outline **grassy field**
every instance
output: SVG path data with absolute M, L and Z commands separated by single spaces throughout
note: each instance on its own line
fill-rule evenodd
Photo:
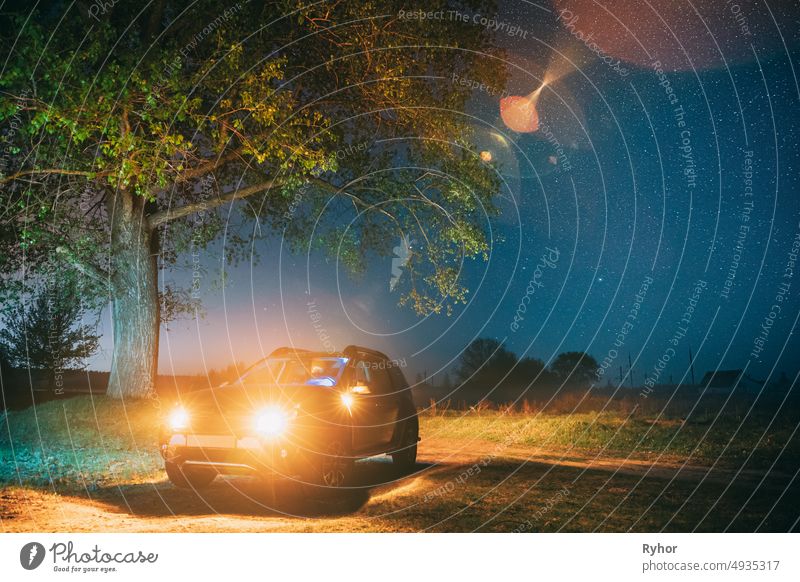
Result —
M 135 482 L 152 477 L 161 471 L 160 457 L 157 450 L 157 442 L 160 413 L 149 400 L 125 403 L 103 397 L 80 396 L 66 400 L 54 401 L 19 411 L 8 411 L 0 426 L 0 482 L 51 488 L 59 491 L 92 490 L 112 484 Z
M 563 452 L 570 451 L 644 459 L 661 457 L 687 459 L 694 464 L 717 464 L 724 467 L 737 468 L 746 464 L 751 468 L 768 468 L 775 461 L 783 467 L 800 467 L 800 435 L 795 433 L 796 424 L 791 423 L 788 418 L 776 418 L 772 427 L 768 427 L 773 416 L 760 413 L 747 418 L 733 418 L 723 415 L 716 419 L 688 420 L 633 417 L 611 412 L 589 412 L 573 414 L 502 414 L 492 411 L 485 412 L 462 414 L 455 412 L 440 416 L 423 418 L 426 434 L 461 440 L 476 437 L 494 442 L 545 448 Z
M 88 396 L 53 402 L 0 416 L 0 522 L 6 531 L 647 531 L 784 531 L 798 529 L 798 441 L 793 418 L 762 413 L 737 418 L 731 415 L 693 420 L 654 418 L 620 412 L 583 412 L 575 414 L 508 413 L 486 410 L 430 412 L 421 415 L 421 462 L 416 473 L 398 477 L 384 460 L 358 464 L 358 487 L 333 505 L 317 506 L 291 492 L 266 498 L 267 491 L 255 479 L 219 480 L 200 497 L 177 490 L 166 482 L 156 445 L 160 413 L 152 402 L 125 402 Z M 618 471 L 595 460 L 638 459 L 637 470 Z M 714 471 L 692 475 L 673 470 L 686 461 L 693 466 L 714 466 Z M 672 471 L 649 471 L 649 460 Z
M 512 447 L 535 447 L 565 454 L 573 453 L 649 459 L 661 458 L 687 460 L 691 463 L 731 468 L 766 469 L 775 464 L 773 469 L 793 473 L 800 465 L 800 438 L 791 419 L 761 413 L 738 419 L 723 415 L 716 419 L 707 417 L 694 421 L 632 417 L 620 412 L 588 412 L 573 414 L 507 414 L 489 410 L 451 411 L 421 415 L 421 434 L 423 438 L 465 443 L 477 439 Z M 101 397 L 86 396 L 51 402 L 20 411 L 9 411 L 0 429 L 0 483 L 45 487 L 51 484 L 58 490 L 91 489 L 111 484 L 136 482 L 160 474 L 162 465 L 156 447 L 161 413 L 153 402 L 122 402 Z M 502 458 L 504 449 L 497 447 L 497 455 Z

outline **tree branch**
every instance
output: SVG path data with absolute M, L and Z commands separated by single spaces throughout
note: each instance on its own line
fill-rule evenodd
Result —
M 356 209 L 369 207 L 369 205 L 360 198 L 354 195 L 346 190 L 347 186 L 339 187 L 336 186 L 319 178 L 312 177 L 308 179 L 309 183 L 318 186 L 320 189 L 325 190 L 334 194 L 343 194 L 351 199 Z M 396 224 L 398 224 L 397 218 L 380 205 L 377 207 L 377 211 L 386 216 Z
M 241 156 L 243 150 L 239 149 L 236 149 L 212 160 L 195 167 L 182 171 L 177 177 L 176 182 L 180 183 L 196 177 L 201 176 L 219 167 L 220 166 Z
M 21 171 L 11 175 L 0 178 L 0 184 L 4 184 L 28 175 L 50 175 L 54 174 L 63 175 L 73 175 L 89 177 L 98 177 L 113 174 L 110 171 L 94 172 L 75 170 L 71 170 L 56 168 L 50 168 L 46 169 L 38 169 Z
M 282 187 L 286 184 L 286 180 L 272 180 L 243 188 L 242 188 L 210 200 L 187 204 L 183 206 L 168 209 L 156 212 L 150 215 L 148 219 L 151 228 L 155 228 L 173 220 L 187 216 L 199 212 L 212 209 L 234 201 L 248 197 L 252 195 L 268 191 Z
M 92 279 L 104 287 L 108 287 L 110 278 L 109 274 L 94 265 L 85 263 L 76 257 L 72 251 L 63 246 L 58 246 L 56 249 L 56 253 L 65 257 L 67 261 L 75 267 L 78 271 Z

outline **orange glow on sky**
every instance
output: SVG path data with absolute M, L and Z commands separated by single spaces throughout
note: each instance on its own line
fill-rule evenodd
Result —
M 508 128 L 516 132 L 523 133 L 528 133 L 537 131 L 539 127 L 539 116 L 536 106 L 539 96 L 544 85 L 527 96 L 511 96 L 501 99 L 500 104 L 500 111 L 501 117 Z

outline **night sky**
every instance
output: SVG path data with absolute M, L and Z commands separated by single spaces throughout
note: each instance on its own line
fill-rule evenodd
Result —
M 199 259 L 209 272 L 198 281 L 206 316 L 171 323 L 162 335 L 160 373 L 194 373 L 225 366 L 234 360 L 248 363 L 282 345 L 317 348 L 355 343 L 379 348 L 395 358 L 407 358 L 409 378 L 425 370 L 430 377 L 452 366 L 473 337 L 495 337 L 517 353 L 549 361 L 563 351 L 585 351 L 609 366 L 601 384 L 619 382 L 619 368 L 633 361 L 635 384 L 656 376 L 659 383 L 689 382 L 688 351 L 694 351 L 697 380 L 708 370 L 745 368 L 754 378 L 776 380 L 783 371 L 793 380 L 800 367 L 800 343 L 795 331 L 800 313 L 800 273 L 794 264 L 800 241 L 798 33 L 798 8 L 791 2 L 695 2 L 696 14 L 683 2 L 674 2 L 659 18 L 642 3 L 608 3 L 635 37 L 608 27 L 612 16 L 586 2 L 504 3 L 492 17 L 501 24 L 496 42 L 507 49 L 508 86 L 491 90 L 476 89 L 467 111 L 456 113 L 474 116 L 476 151 L 489 152 L 503 182 L 500 218 L 487 219 L 492 235 L 490 260 L 464 262 L 462 275 L 470 290 L 468 305 L 459 305 L 452 314 L 421 319 L 397 305 L 398 293 L 390 291 L 392 259 L 375 259 L 364 277 L 354 278 L 322 253 L 292 254 L 283 248 L 280 233 L 255 242 L 261 260 L 231 268 L 227 287 L 216 286 L 224 240 L 203 251 Z M 539 131 L 516 134 L 500 118 L 499 101 L 503 95 L 527 95 L 546 81 L 538 103 Z M 110 365 L 109 337 L 90 366 L 97 369 Z M 165 272 L 163 282 L 191 283 L 191 272 Z M 526 294 L 530 300 L 515 327 L 511 325 Z M 596 32 L 587 43 L 575 37 Z M 101 327 L 110 329 L 106 312 Z M 436 25 L 410 21 L 409 26 Z M 676 37 L 663 31 L 668 23 Z

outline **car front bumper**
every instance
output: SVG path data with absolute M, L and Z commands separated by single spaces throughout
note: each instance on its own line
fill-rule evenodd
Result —
M 165 461 L 180 465 L 212 468 L 222 474 L 248 474 L 291 478 L 299 476 L 308 465 L 308 454 L 285 440 L 267 440 L 252 436 L 214 435 L 175 433 L 168 436 L 161 444 L 160 451 Z

